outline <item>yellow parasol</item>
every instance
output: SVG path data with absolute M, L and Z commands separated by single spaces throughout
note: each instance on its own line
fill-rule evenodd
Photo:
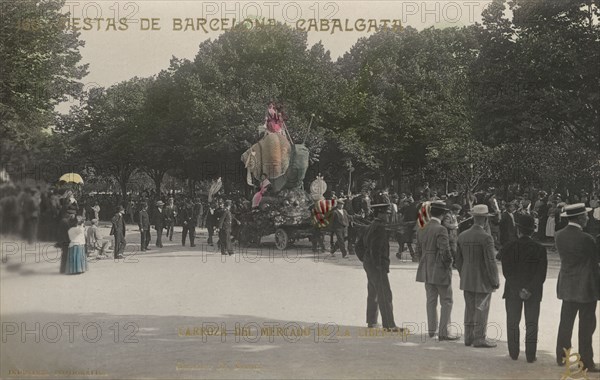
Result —
M 66 173 L 59 178 L 59 181 L 70 183 L 68 182 L 79 184 L 83 184 L 84 181 L 80 175 L 76 173 Z

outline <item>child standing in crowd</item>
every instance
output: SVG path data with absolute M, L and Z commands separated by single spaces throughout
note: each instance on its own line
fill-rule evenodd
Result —
M 68 231 L 69 239 L 70 240 L 69 245 L 66 268 L 65 274 L 81 274 L 87 270 L 87 260 L 85 252 L 85 232 L 84 223 L 85 219 L 81 216 L 77 216 L 75 220 L 76 225 L 72 226 Z

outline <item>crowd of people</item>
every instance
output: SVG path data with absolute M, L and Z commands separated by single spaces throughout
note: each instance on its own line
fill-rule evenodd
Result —
M 568 204 L 582 203 L 591 208 L 590 221 L 584 231 L 594 234 L 600 232 L 600 191 L 570 193 L 564 196 L 557 192 L 532 189 L 518 193 L 509 193 L 507 199 L 501 199 L 494 188 L 472 194 L 453 192 L 443 194 L 430 188 L 427 182 L 415 194 L 390 192 L 387 188 L 375 189 L 365 189 L 357 194 L 337 194 L 333 190 L 325 195 L 338 203 L 337 209 L 343 209 L 347 214 L 333 213 L 333 222 L 327 230 L 316 229 L 311 239 L 314 251 L 325 251 L 324 236 L 329 235 L 329 250 L 332 254 L 339 249 L 344 257 L 354 253 L 355 236 L 354 219 L 360 220 L 372 214 L 371 204 L 384 203 L 392 205 L 386 221 L 396 227 L 390 237 L 398 242 L 397 258 L 401 258 L 405 248 L 416 262 L 414 243 L 418 226 L 419 211 L 424 201 L 444 201 L 452 211 L 446 215 L 443 224 L 449 230 L 451 247 L 455 252 L 458 233 L 471 226 L 472 219 L 468 213 L 475 204 L 486 204 L 493 215 L 486 224 L 486 230 L 492 235 L 496 250 L 516 236 L 515 216 L 531 215 L 537 223 L 533 237 L 538 241 L 545 242 L 552 240 L 556 231 L 563 228 L 569 222 L 561 215 Z M 153 189 L 129 195 L 124 199 L 113 193 L 85 193 L 68 188 L 42 187 L 23 187 L 10 183 L 0 184 L 0 233 L 7 235 L 19 235 L 30 243 L 36 241 L 58 241 L 60 221 L 67 216 L 69 207 L 76 209 L 76 215 L 82 216 L 87 225 L 98 225 L 100 221 L 113 221 L 118 205 L 123 208 L 122 213 L 124 222 L 130 224 L 141 224 L 141 230 L 148 232 L 148 226 L 156 226 L 158 214 L 165 213 L 163 230 L 172 241 L 174 226 L 182 226 L 185 233 L 181 240 L 184 245 L 187 239 L 194 247 L 196 227 L 208 229 L 210 244 L 215 230 L 214 212 L 221 216 L 225 200 L 229 200 L 234 235 L 240 220 L 237 216 L 252 209 L 252 201 L 237 193 L 224 195 L 222 191 L 209 203 L 206 198 L 186 196 L 182 193 L 156 193 Z M 141 221 L 139 216 L 144 204 L 149 218 Z M 162 234 L 156 233 L 156 247 L 162 246 Z M 146 233 L 143 247 L 148 247 L 149 237 Z
M 507 317 L 507 335 L 509 356 L 517 361 L 520 353 L 520 326 L 523 310 L 525 315 L 525 354 L 528 364 L 536 361 L 540 307 L 548 267 L 547 248 L 533 238 L 536 230 L 536 221 L 531 212 L 506 211 L 502 218 L 514 228 L 514 235 L 505 236 L 499 250 L 490 230 L 491 221 L 497 214 L 485 203 L 474 204 L 468 212 L 472 225 L 457 235 L 454 249 L 451 243 L 455 222 L 451 227 L 447 225 L 448 216 L 454 213 L 445 201 L 433 200 L 428 203 L 427 222 L 417 227 L 414 255 L 418 264 L 416 280 L 425 284 L 428 335 L 432 338 L 437 334 L 439 341 L 452 341 L 461 338 L 449 332 L 453 304 L 452 275 L 453 268 L 458 271 L 465 302 L 464 319 L 464 345 L 479 348 L 494 348 L 497 343 L 487 338 L 488 318 L 493 292 L 500 288 L 499 270 L 495 260 L 500 260 L 505 283 L 503 295 Z M 561 263 L 558 279 L 557 296 L 562 302 L 556 347 L 556 361 L 559 366 L 570 365 L 571 340 L 575 318 L 579 314 L 578 351 L 583 371 L 600 372 L 593 359 L 593 335 L 596 328 L 596 309 L 600 294 L 600 233 L 595 237 L 585 232 L 594 209 L 583 203 L 564 205 L 560 216 L 567 224 L 554 234 L 555 244 Z M 383 328 L 389 331 L 403 331 L 394 322 L 392 295 L 389 279 L 390 256 L 388 227 L 394 208 L 391 203 L 379 203 L 371 206 L 374 220 L 363 233 L 359 233 L 355 245 L 355 251 L 366 272 L 368 287 L 366 322 L 369 327 L 376 327 L 380 311 Z M 438 303 L 441 311 L 438 319 Z
M 472 194 L 453 192 L 443 194 L 431 189 L 427 181 L 416 194 L 408 193 L 392 193 L 386 188 L 374 190 L 364 189 L 361 193 L 353 195 L 338 194 L 334 191 L 327 194 L 327 198 L 336 200 L 338 209 L 344 209 L 346 215 L 333 212 L 334 219 L 329 232 L 331 254 L 340 249 L 344 258 L 346 249 L 343 242 L 345 238 L 349 254 L 353 254 L 356 237 L 353 219 L 361 220 L 372 213 L 371 204 L 391 204 L 390 212 L 386 217 L 386 222 L 394 227 L 390 237 L 398 242 L 397 258 L 402 260 L 402 253 L 406 247 L 413 261 L 417 261 L 414 248 L 414 242 L 419 225 L 419 212 L 424 202 L 443 201 L 451 211 L 445 215 L 443 222 L 449 233 L 451 250 L 455 253 L 458 234 L 471 226 L 473 222 L 470 212 L 474 205 L 485 204 L 493 215 L 486 221 L 485 229 L 492 237 L 497 250 L 509 241 L 515 239 L 517 235 L 515 219 L 522 215 L 531 215 L 535 223 L 533 238 L 541 242 L 553 241 L 555 232 L 565 227 L 569 220 L 562 216 L 565 207 L 569 204 L 582 203 L 592 209 L 589 222 L 585 228 L 586 232 L 594 234 L 600 233 L 600 208 L 599 191 L 573 193 L 565 197 L 554 191 L 547 192 L 542 190 L 530 189 L 519 194 L 509 193 L 507 199 L 501 199 L 494 188 Z M 325 250 L 323 239 L 326 232 L 318 230 L 313 238 L 313 251 Z M 344 238 L 340 239 L 339 229 L 345 230 Z
M 494 187 L 474 194 L 454 192 L 440 195 L 425 183 L 415 197 L 412 193 L 390 193 L 388 189 L 365 189 L 357 195 L 329 193 L 328 198 L 334 206 L 326 229 L 316 225 L 311 239 L 314 252 L 326 251 L 324 237 L 329 234 L 329 251 L 332 256 L 339 249 L 344 259 L 354 254 L 362 261 L 368 280 L 367 325 L 374 328 L 381 312 L 383 329 L 401 331 L 394 323 L 392 296 L 388 275 L 390 262 L 390 239 L 398 242 L 397 258 L 401 259 L 405 246 L 413 261 L 418 263 L 416 280 L 425 284 L 428 333 L 441 341 L 459 339 L 449 331 L 453 301 L 452 286 L 452 270 L 458 270 L 465 301 L 465 345 L 484 348 L 496 346 L 485 337 L 492 292 L 501 287 L 496 259 L 500 261 L 505 283 L 503 296 L 507 314 L 508 347 L 511 358 L 518 360 L 521 313 L 525 310 L 525 352 L 528 363 L 536 361 L 537 335 L 542 291 L 547 269 L 547 241 L 552 238 L 561 261 L 557 297 L 563 301 L 557 341 L 556 362 L 564 365 L 566 350 L 571 348 L 571 338 L 575 316 L 579 314 L 579 353 L 585 369 L 591 372 L 599 371 L 593 361 L 592 337 L 596 326 L 595 308 L 600 295 L 600 203 L 597 191 L 562 195 L 556 192 L 539 190 L 510 195 L 507 200 L 499 198 Z M 123 259 L 126 245 L 126 223 L 137 225 L 140 233 L 140 250 L 161 249 L 163 238 L 173 240 L 174 226 L 182 226 L 181 244 L 196 247 L 196 227 L 207 228 L 207 244 L 213 245 L 214 234 L 218 230 L 218 245 L 222 255 L 233 255 L 232 237 L 238 214 L 252 209 L 252 202 L 237 194 L 225 196 L 222 192 L 209 202 L 179 193 L 159 194 L 149 191 L 129 197 L 120 205 L 117 196 L 106 194 L 80 194 L 74 189 L 23 187 L 5 183 L 0 186 L 0 206 L 1 234 L 20 235 L 30 243 L 36 240 L 55 241 L 62 250 L 60 273 L 81 274 L 87 270 L 90 258 L 107 258 L 110 251 L 115 259 Z M 98 225 L 101 219 L 110 219 L 110 237 L 101 235 Z M 439 319 L 437 309 L 439 301 L 441 308 Z

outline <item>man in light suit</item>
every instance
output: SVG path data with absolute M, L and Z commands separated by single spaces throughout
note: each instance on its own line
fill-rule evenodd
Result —
M 525 310 L 525 327 L 526 331 L 525 344 L 526 359 L 530 363 L 536 362 L 536 357 L 538 334 L 538 323 L 544 283 L 546 278 L 547 270 L 547 255 L 546 248 L 531 238 L 535 230 L 535 219 L 529 215 L 522 215 L 516 220 L 518 239 L 508 243 L 502 247 L 501 252 L 503 274 L 506 280 L 504 290 L 504 294 L 507 317 L 507 336 L 509 355 L 513 360 L 517 360 L 520 352 L 520 326 L 523 306 Z
M 600 298 L 600 252 L 593 237 L 583 231 L 589 219 L 588 213 L 592 208 L 586 208 L 583 203 L 566 206 L 560 217 L 568 218 L 568 225 L 555 234 L 555 242 L 561 261 L 557 287 L 557 297 L 562 300 L 561 315 L 556 347 L 557 361 L 558 365 L 564 365 L 565 349 L 571 348 L 571 338 L 575 317 L 579 312 L 579 354 L 584 367 L 590 372 L 600 372 L 600 368 L 596 367 L 593 360 L 593 343 L 592 339 L 596 326 L 596 310 L 597 302 Z
M 417 231 L 416 256 L 419 260 L 419 264 L 415 281 L 425 283 L 427 302 L 428 329 L 430 338 L 434 336 L 438 326 L 437 305 L 439 296 L 441 311 L 438 339 L 441 341 L 446 340 L 458 340 L 457 336 L 448 335 L 453 300 L 451 280 L 452 276 L 452 257 L 447 229 L 441 224 L 441 220 L 449 209 L 443 201 L 433 201 L 430 208 L 430 219 L 424 227 Z
M 499 277 L 498 270 L 495 260 L 495 251 L 493 237 L 484 230 L 488 217 L 492 215 L 488 211 L 487 205 L 480 204 L 474 206 L 469 213 L 473 216 L 473 226 L 459 235 L 456 259 L 456 266 L 460 274 L 460 289 L 464 291 L 465 305 L 465 315 L 464 319 L 465 329 L 465 345 L 470 346 L 487 348 L 496 347 L 496 343 L 486 339 L 486 330 L 492 292 L 499 288 Z

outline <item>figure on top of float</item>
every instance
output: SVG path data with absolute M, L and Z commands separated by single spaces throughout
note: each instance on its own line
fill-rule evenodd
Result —
M 285 121 L 285 115 L 281 104 L 277 105 L 274 101 L 269 101 L 268 106 L 265 117 L 265 126 L 267 131 L 271 133 L 283 133 L 283 125 Z
M 243 161 L 248 172 L 247 179 L 247 183 L 252 186 L 254 179 L 263 182 L 263 173 L 271 183 L 272 191 L 276 194 L 285 184 L 287 179 L 284 176 L 290 164 L 290 160 L 292 152 L 292 146 L 288 136 L 285 123 L 286 117 L 281 104 L 277 104 L 273 101 L 269 101 L 264 126 L 266 130 L 264 134 L 258 142 L 253 145 L 242 155 L 241 160 Z M 261 197 L 257 197 L 257 202 L 260 198 Z

